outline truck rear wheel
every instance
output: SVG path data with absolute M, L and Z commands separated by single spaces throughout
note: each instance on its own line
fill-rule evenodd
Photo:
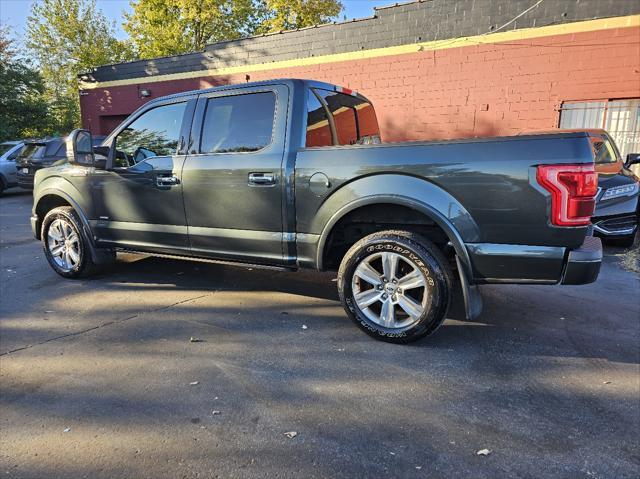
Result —
M 429 335 L 441 325 L 445 318 L 451 294 L 452 272 L 446 259 L 435 245 L 423 237 L 410 232 L 389 230 L 372 234 L 362 239 L 352 246 L 342 260 L 338 275 L 338 290 L 342 304 L 349 317 L 368 334 L 380 340 L 396 343 L 408 343 Z

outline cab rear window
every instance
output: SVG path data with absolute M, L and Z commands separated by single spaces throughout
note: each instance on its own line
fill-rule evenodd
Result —
M 306 142 L 306 147 L 340 145 L 380 143 L 380 134 L 374 108 L 368 101 L 356 96 L 320 89 L 310 89 L 308 95 L 308 108 Z
M 333 144 L 331 128 L 329 122 L 325 108 L 318 97 L 310 90 L 308 92 L 308 108 L 307 119 L 306 142 L 307 147 L 329 146 Z

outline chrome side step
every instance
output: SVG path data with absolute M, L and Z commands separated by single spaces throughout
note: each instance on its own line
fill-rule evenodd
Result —
M 262 269 L 277 271 L 285 271 L 287 272 L 296 271 L 296 268 L 290 267 L 285 267 L 270 265 L 266 265 L 234 261 L 213 259 L 189 256 L 184 256 L 159 253 L 153 253 L 132 249 L 120 248 L 116 248 L 117 252 L 136 254 L 176 260 L 185 260 L 195 262 L 217 264 L 239 267 Z

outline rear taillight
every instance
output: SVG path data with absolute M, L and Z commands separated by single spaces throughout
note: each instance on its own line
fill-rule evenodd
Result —
M 559 226 L 581 226 L 588 225 L 595 209 L 595 197 L 598 186 L 598 177 L 593 164 L 580 165 L 540 165 L 537 169 L 537 180 L 539 184 L 551 193 L 551 224 Z

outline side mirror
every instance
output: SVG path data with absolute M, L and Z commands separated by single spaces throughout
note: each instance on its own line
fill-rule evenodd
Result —
M 92 144 L 92 138 L 91 134 L 88 130 L 76 129 L 70 133 L 66 140 L 67 160 L 72 164 L 86 166 L 93 166 L 95 159 Z
M 107 159 L 109 155 L 110 151 L 110 147 L 106 146 L 93 146 L 94 158 L 94 167 L 97 169 L 106 169 L 107 163 Z
M 640 164 L 640 153 L 629 153 L 626 158 L 625 166 L 628 167 L 635 164 Z

